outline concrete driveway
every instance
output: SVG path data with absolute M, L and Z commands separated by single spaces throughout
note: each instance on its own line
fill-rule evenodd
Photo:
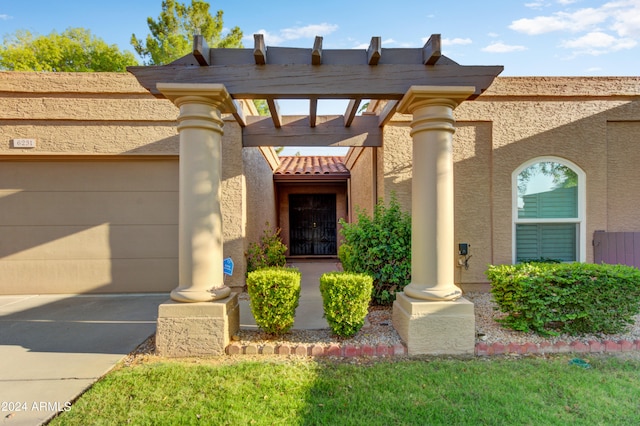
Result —
M 155 332 L 158 306 L 169 299 L 169 294 L 150 294 L 146 295 L 14 296 L 0 296 L 0 425 L 37 425 L 49 420 L 57 411 L 73 409 L 70 403 L 80 394 L 147 338 Z

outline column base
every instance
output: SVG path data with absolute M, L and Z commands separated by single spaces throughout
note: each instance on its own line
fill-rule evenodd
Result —
M 393 308 L 392 318 L 394 327 L 407 346 L 409 355 L 473 355 L 475 348 L 475 316 L 473 303 L 466 299 L 460 298 L 454 301 L 428 301 L 412 298 L 403 293 L 397 293 Z
M 444 288 L 423 288 L 410 282 L 404 289 L 404 293 L 408 296 L 417 299 L 435 301 L 452 301 L 458 299 L 462 296 L 462 291 L 456 286 L 452 284 Z
M 240 320 L 239 315 L 238 297 L 235 293 L 225 298 L 211 302 L 181 303 L 170 300 L 159 306 L 156 337 L 156 350 L 159 355 L 169 357 L 181 357 L 211 355 L 224 355 L 231 338 L 239 329 Z
M 230 288 L 226 286 L 205 290 L 192 290 L 189 288 L 183 288 L 179 287 L 173 290 L 170 295 L 171 299 L 178 302 L 192 303 L 201 302 L 208 302 L 225 298 L 229 296 L 231 292 Z

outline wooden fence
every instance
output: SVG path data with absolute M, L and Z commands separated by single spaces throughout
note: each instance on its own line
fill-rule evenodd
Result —
M 593 240 L 594 250 L 594 263 L 621 264 L 632 266 L 640 268 L 640 232 L 615 232 L 595 231 Z

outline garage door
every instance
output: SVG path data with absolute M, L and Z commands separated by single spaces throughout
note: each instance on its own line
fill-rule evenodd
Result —
M 110 293 L 165 292 L 176 287 L 178 280 L 178 161 L 174 159 L 138 161 L 0 161 L 0 294 Z

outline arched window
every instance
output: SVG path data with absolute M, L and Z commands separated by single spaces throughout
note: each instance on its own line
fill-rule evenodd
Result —
M 585 223 L 585 174 L 579 167 L 567 160 L 554 157 L 539 157 L 523 164 L 512 174 L 513 208 L 513 263 L 537 259 L 554 259 L 566 262 L 585 261 L 585 242 L 586 238 Z

